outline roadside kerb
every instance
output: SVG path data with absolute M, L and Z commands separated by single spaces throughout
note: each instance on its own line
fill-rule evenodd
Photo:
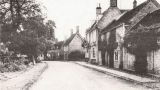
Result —
M 31 69 L 30 70 L 25 72 L 17 77 L 13 78 L 9 80 L 8 80 L 0 85 L 0 90 L 28 90 L 31 85 L 35 82 L 37 81 L 40 76 L 45 70 L 48 66 L 47 63 L 39 63 L 36 65 Z
M 98 71 L 102 73 L 116 77 L 122 79 L 126 80 L 137 83 L 138 84 L 140 84 L 145 86 L 149 88 L 153 88 L 153 86 L 151 85 L 146 85 L 146 83 L 156 83 L 156 80 L 152 80 L 149 82 L 143 82 L 143 79 L 142 81 L 130 78 L 126 77 L 116 74 L 109 72 L 108 72 L 104 70 L 103 70 L 93 67 L 79 63 L 75 62 L 77 64 L 85 67 L 91 69 Z M 140 76 L 139 75 L 139 77 L 140 77 Z

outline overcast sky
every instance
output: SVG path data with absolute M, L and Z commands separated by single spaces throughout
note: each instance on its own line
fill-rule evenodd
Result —
M 73 29 L 74 33 L 76 32 L 76 26 L 79 26 L 80 28 L 80 33 L 84 38 L 85 36 L 85 31 L 87 27 L 88 29 L 91 20 L 95 20 L 96 18 L 96 9 L 97 3 L 101 3 L 102 11 L 102 12 L 106 10 L 109 6 L 110 4 L 110 0 L 37 0 L 39 1 L 46 7 L 47 11 L 48 20 L 49 19 L 54 20 L 56 24 L 57 28 L 55 29 L 55 33 L 56 39 L 57 37 L 59 41 L 64 40 L 64 37 L 67 36 L 69 37 L 70 35 L 70 29 Z M 135 0 L 118 0 L 118 7 L 121 9 L 131 9 L 133 6 L 133 1 Z M 137 0 L 138 5 L 147 0 Z M 156 0 L 159 2 L 160 4 L 160 0 Z

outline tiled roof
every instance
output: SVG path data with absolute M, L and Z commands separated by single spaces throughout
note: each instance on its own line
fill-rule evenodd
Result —
M 64 44 L 64 41 L 60 41 L 56 43 L 56 45 L 61 46 Z
M 59 50 L 62 46 L 63 46 L 64 42 L 65 41 L 60 41 L 58 42 L 53 46 L 57 47 L 57 45 Z
M 75 36 L 78 35 L 81 39 L 84 43 L 84 41 L 82 37 L 79 33 L 76 33 L 72 35 L 65 41 L 64 46 L 68 46 Z
M 146 28 L 144 27 L 149 28 L 153 28 L 160 27 L 160 9 L 155 11 L 151 13 L 150 13 L 144 17 L 141 21 L 136 24 L 132 29 L 142 28 Z
M 118 17 L 120 14 L 121 16 L 121 12 L 119 8 L 117 7 L 110 7 L 105 11 L 103 12 L 103 16 L 101 18 L 98 22 L 97 25 L 100 30 L 104 29 L 107 25 L 108 27 L 108 24 Z
M 64 46 L 65 46 L 69 45 L 72 40 L 75 36 L 77 34 L 74 34 L 72 35 L 65 41 Z
M 158 9 L 160 7 L 159 3 L 155 0 L 149 0 L 151 1 L 148 0 L 146 1 L 133 9 L 127 12 L 120 17 L 120 18 L 113 22 L 108 26 L 104 28 L 102 32 L 107 31 L 105 30 L 109 30 L 115 27 L 116 26 L 120 25 L 120 24 L 124 23 L 128 25 L 129 25 L 128 29 L 132 28 L 130 27 L 137 23 L 141 20 L 141 18 L 145 17 L 145 15 L 142 16 L 144 17 L 137 17 L 136 21 L 135 19 L 131 21 L 131 19 L 133 19 L 142 9 L 143 8 L 150 2 L 152 1 L 152 3 L 156 6 L 157 6 Z
M 125 13 L 126 12 L 131 10 L 129 9 L 120 9 L 121 13 Z
M 93 24 L 86 32 L 87 33 L 93 30 L 94 28 L 95 30 L 96 24 L 96 20 Z

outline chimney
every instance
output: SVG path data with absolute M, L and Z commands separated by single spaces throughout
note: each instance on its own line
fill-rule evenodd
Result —
M 77 33 L 79 33 L 79 26 L 76 26 Z
M 100 4 L 101 3 L 97 4 L 96 10 L 96 14 L 97 16 L 101 14 L 101 8 Z
M 73 29 L 71 29 L 71 35 L 73 35 Z
M 133 8 L 137 7 L 137 2 L 138 1 L 134 0 L 133 4 Z
M 117 7 L 117 0 L 110 0 L 110 7 Z

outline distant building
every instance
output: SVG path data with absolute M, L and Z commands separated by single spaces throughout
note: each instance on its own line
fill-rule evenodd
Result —
M 63 49 L 64 53 L 64 60 L 68 60 L 69 58 L 68 57 L 71 52 L 74 51 L 78 50 L 79 51 L 84 52 L 82 45 L 84 41 L 82 37 L 79 32 L 79 26 L 76 27 L 77 31 L 74 35 L 73 32 L 73 30 L 71 30 L 71 36 L 66 40 L 65 40 L 64 44 L 63 48 L 64 46 L 64 51 Z
M 51 50 L 51 59 L 54 60 L 63 60 L 63 53 L 64 55 L 63 47 L 64 41 L 58 41 L 60 42 L 56 42 L 54 46 L 54 48 L 55 49 Z

